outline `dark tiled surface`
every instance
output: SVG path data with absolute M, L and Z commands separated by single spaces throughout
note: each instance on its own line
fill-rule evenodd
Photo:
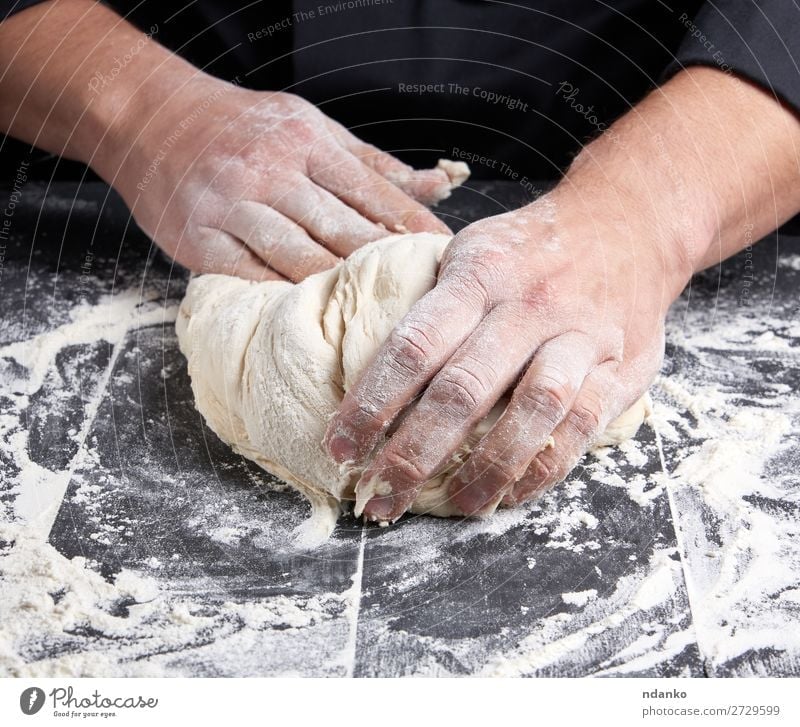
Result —
M 683 574 L 693 563 L 675 539 L 673 506 L 659 478 L 662 468 L 658 443 L 651 428 L 641 430 L 633 458 L 616 451 L 601 462 L 588 458 L 565 485 L 534 506 L 503 513 L 487 524 L 408 517 L 389 530 L 366 528 L 344 517 L 330 543 L 309 554 L 292 547 L 289 533 L 308 513 L 302 498 L 276 488 L 270 477 L 229 450 L 206 428 L 193 406 L 188 376 L 170 324 L 131 327 L 120 341 L 84 343 L 62 348 L 20 420 L 27 430 L 29 459 L 52 470 L 69 470 L 69 484 L 49 539 L 64 555 L 90 557 L 109 578 L 123 567 L 150 570 L 166 591 L 211 604 L 279 595 L 308 598 L 352 591 L 357 623 L 346 626 L 344 613 L 331 616 L 343 622 L 330 639 L 340 639 L 309 672 L 372 675 L 509 673 L 532 675 L 722 675 L 752 672 L 797 673 L 795 657 L 753 650 L 732 663 L 719 664 L 700 655 L 694 620 Z M 79 303 L 94 304 L 105 294 L 136 290 L 158 307 L 177 304 L 186 280 L 132 225 L 122 204 L 100 184 L 81 188 L 29 189 L 16 217 L 2 277 L 5 314 L 0 325 L 0 344 L 21 341 L 69 321 L 69 312 Z M 708 349 L 699 361 L 695 348 L 670 341 L 665 372 L 683 372 L 761 402 L 775 382 L 797 388 L 800 373 L 791 354 Z M 527 192 L 510 183 L 483 183 L 460 191 L 439 210 L 454 230 L 472 220 L 523 204 Z M 296 657 L 280 653 L 249 660 L 247 668 L 205 661 L 191 644 L 176 659 L 176 673 L 271 674 Z M 737 283 L 734 260 L 718 276 L 710 272 L 694 281 L 690 306 L 731 306 Z M 772 281 L 773 300 L 786 303 L 792 292 L 775 283 L 775 244 L 756 247 L 762 295 Z M 606 482 L 610 472 L 625 481 L 637 478 L 648 497 L 639 502 Z M 675 469 L 691 440 L 662 443 L 667 470 Z M 690 512 L 702 514 L 709 543 L 717 536 L 716 514 L 698 503 Z M 311 647 L 302 629 L 281 647 L 299 652 Z M 341 671 L 337 649 L 353 648 L 350 666 Z M 791 476 L 788 463 L 772 462 L 775 478 Z M 19 375 L 12 360 L 1 359 L 4 377 Z M 784 503 L 757 502 L 754 508 L 790 508 Z M 677 307 L 675 331 L 681 331 L 681 310 Z M 16 463 L 2 462 L 12 473 Z

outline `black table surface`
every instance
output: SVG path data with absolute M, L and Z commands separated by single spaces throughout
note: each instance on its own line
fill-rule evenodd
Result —
M 77 672 L 108 674 L 393 676 L 416 675 L 717 676 L 800 673 L 797 643 L 758 637 L 760 624 L 791 624 L 800 611 L 795 600 L 765 597 L 757 603 L 731 595 L 755 562 L 743 549 L 728 548 L 731 513 L 681 473 L 680 464 L 716 435 L 697 423 L 706 413 L 698 391 L 722 390 L 735 406 L 786 411 L 792 428 L 781 435 L 784 447 L 763 476 L 772 498 L 742 496 L 738 516 L 772 524 L 782 538 L 798 510 L 796 411 L 784 403 L 800 383 L 796 318 L 800 241 L 789 229 L 697 278 L 670 313 L 663 375 L 652 391 L 659 416 L 627 446 L 585 458 L 566 481 L 542 500 L 480 522 L 407 516 L 383 530 L 344 516 L 328 543 L 309 553 L 295 548 L 289 535 L 309 512 L 304 500 L 217 440 L 195 409 L 184 360 L 177 348 L 173 316 L 189 277 L 149 243 L 118 198 L 101 184 L 77 185 L 26 185 L 14 207 L 10 235 L 2 246 L 2 319 L 0 323 L 0 405 L 5 426 L 0 461 L 2 502 L 18 517 L 46 521 L 50 544 L 69 559 L 80 555 L 109 581 L 130 570 L 156 584 L 158 609 L 122 637 L 99 628 L 74 629 L 55 642 L 28 644 L 30 662 L 80 654 L 102 654 L 102 666 L 83 666 Z M 459 190 L 436 211 L 453 229 L 528 202 L 532 191 L 511 182 L 473 183 Z M 788 543 L 782 556 L 783 591 L 798 589 L 798 548 Z M 21 342 L 56 341 L 38 367 L 18 355 Z M 136 618 L 137 597 L 115 606 L 121 620 Z M 715 552 L 739 565 L 708 576 Z M 94 335 L 73 327 L 95 315 L 99 322 Z M 27 477 L 32 468 L 48 474 L 46 489 L 30 494 L 44 479 Z M 742 305 L 742 266 L 754 272 Z M 10 440 L 24 436 L 25 457 L 16 456 Z M 723 599 L 707 589 L 722 580 L 727 584 Z

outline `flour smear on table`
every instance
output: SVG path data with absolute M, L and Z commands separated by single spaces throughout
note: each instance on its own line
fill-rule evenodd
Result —
M 696 360 L 686 371 L 660 378 L 653 388 L 654 412 L 650 420 L 667 461 L 681 463 L 652 482 L 620 479 L 610 453 L 602 449 L 586 461 L 592 478 L 644 508 L 666 489 L 677 529 L 681 563 L 656 550 L 626 591 L 625 577 L 611 594 L 574 589 L 561 596 L 575 611 L 540 618 L 532 632 L 501 652 L 491 640 L 438 644 L 437 648 L 468 658 L 477 673 L 492 675 L 527 674 L 552 664 L 636 609 L 647 610 L 670 596 L 674 584 L 685 577 L 694 623 L 660 648 L 678 651 L 695 638 L 702 656 L 711 664 L 731 660 L 755 648 L 800 655 L 800 633 L 795 626 L 800 615 L 800 526 L 790 510 L 799 504 L 800 495 L 790 476 L 775 473 L 798 471 L 797 449 L 789 433 L 796 430 L 800 413 L 794 393 L 771 383 L 754 399 L 743 385 L 709 380 L 716 354 L 737 362 L 741 350 L 791 350 L 783 335 L 793 324 L 766 314 L 748 318 L 723 311 L 712 326 L 703 310 L 672 314 L 667 337 Z M 67 347 L 102 340 L 112 346 L 108 375 L 125 336 L 143 327 L 169 323 L 177 312 L 146 292 L 126 289 L 91 306 L 79 304 L 55 327 L 28 337 L 7 335 L 0 356 L 3 367 L 0 456 L 9 466 L 0 506 L 0 675 L 29 676 L 182 674 L 187 667 L 170 656 L 179 649 L 189 650 L 195 663 L 215 664 L 223 673 L 316 674 L 351 675 L 354 642 L 362 596 L 358 573 L 348 589 L 315 596 L 275 596 L 241 601 L 200 599 L 182 585 L 160 577 L 157 560 L 103 579 L 95 563 L 79 558 L 67 559 L 47 543 L 47 535 L 71 478 L 96 455 L 86 435 L 104 392 L 102 380 L 85 405 L 85 423 L 71 433 L 76 451 L 63 468 L 50 470 L 30 460 L 26 413 L 32 397 L 45 393 L 57 409 L 61 393 L 51 381 L 57 355 Z M 572 478 L 540 502 L 498 513 L 492 520 L 462 523 L 458 539 L 498 537 L 520 524 L 549 533 L 548 547 L 569 550 L 604 547 L 603 541 L 574 537 L 597 529 L 597 519 L 588 508 L 576 505 L 583 484 Z M 213 537 L 228 545 L 257 528 L 267 549 L 289 533 L 280 520 L 284 509 L 265 506 L 261 523 L 238 521 L 234 512 L 217 522 Z M 435 570 L 439 554 L 434 519 L 413 530 L 416 570 L 390 587 L 412 590 L 422 562 L 428 573 Z M 112 483 L 84 479 L 74 496 L 98 503 Z M 624 445 L 620 455 L 635 465 L 643 456 L 636 440 Z M 638 644 L 629 669 L 648 666 L 648 644 Z M 386 531 L 386 544 L 401 544 L 408 533 L 403 527 Z M 443 673 L 442 665 L 419 664 L 417 673 Z M 334 643 L 342 652 L 321 664 L 316 654 L 329 652 Z M 716 515 L 713 531 L 700 516 L 704 511 Z M 772 464 L 789 459 L 793 466 L 779 470 Z M 195 583 L 198 594 L 214 584 Z M 257 666 L 248 663 L 248 655 L 258 653 Z M 265 665 L 265 654 L 275 654 L 275 663 Z M 745 359 L 741 359 L 742 376 L 749 375 Z M 607 673 L 624 673 L 627 666 L 618 666 Z M 96 518 L 102 525 L 105 515 L 99 507 Z M 562 508 L 548 507 L 559 496 Z M 301 634 L 303 649 L 293 648 Z

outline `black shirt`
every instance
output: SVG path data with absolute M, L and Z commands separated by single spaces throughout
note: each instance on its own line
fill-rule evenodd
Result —
M 704 64 L 751 78 L 800 112 L 800 8 L 791 0 L 522 0 L 511 2 L 479 0 L 298 0 L 293 2 L 148 1 L 108 4 L 159 41 L 209 72 L 251 88 L 287 90 L 305 97 L 366 139 L 417 165 L 429 165 L 442 156 L 469 158 L 475 176 L 493 178 L 516 174 L 538 179 L 556 178 L 579 148 L 671 74 L 688 65 Z M 33 3 L 3 2 L 8 12 Z

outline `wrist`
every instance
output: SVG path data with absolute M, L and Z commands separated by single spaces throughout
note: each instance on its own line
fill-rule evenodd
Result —
M 157 46 L 139 66 L 94 97 L 88 109 L 97 132 L 87 163 L 107 182 L 116 187 L 126 196 L 126 187 L 135 186 L 135 178 L 149 162 L 168 133 L 163 130 L 192 92 L 197 93 L 197 87 L 223 83 L 204 74 L 165 49 Z
M 715 210 L 710 191 L 694 183 L 702 177 L 691 170 L 696 161 L 686 157 L 686 150 L 676 146 L 670 138 L 648 132 L 645 137 L 639 128 L 626 129 L 623 123 L 618 133 L 602 137 L 585 148 L 574 161 L 559 188 L 566 187 L 571 195 L 580 197 L 585 213 L 595 219 L 606 219 L 617 229 L 620 237 L 628 239 L 639 259 L 643 253 L 662 269 L 669 304 L 677 298 L 699 266 L 714 238 L 715 222 L 709 211 Z

